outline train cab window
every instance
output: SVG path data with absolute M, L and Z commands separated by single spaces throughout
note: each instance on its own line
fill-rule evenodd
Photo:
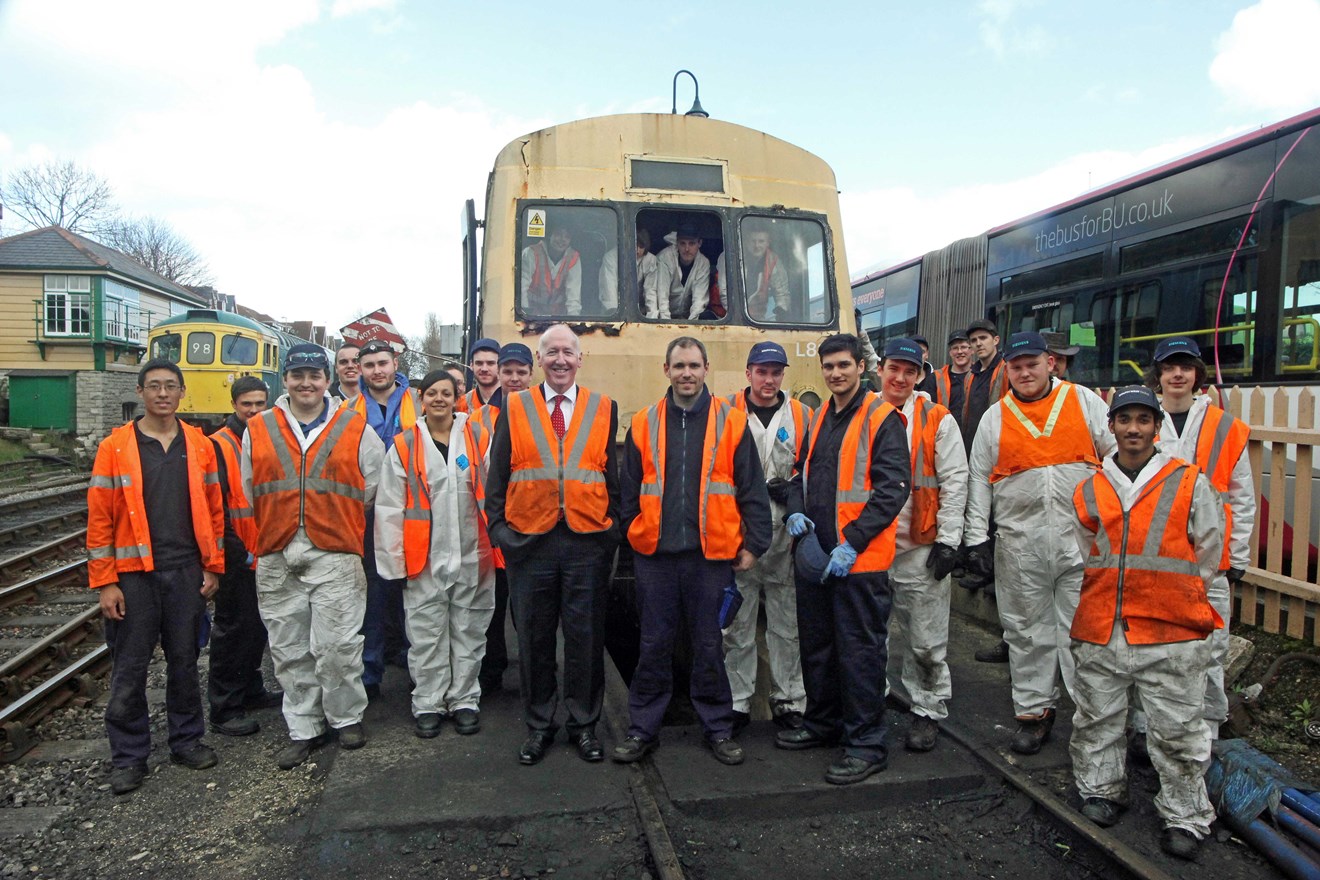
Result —
M 204 365 L 215 363 L 215 335 L 210 332 L 191 332 L 188 337 L 187 363 Z
M 525 205 L 521 212 L 519 265 L 520 283 L 518 304 L 520 315 L 527 319 L 613 319 L 618 311 L 618 217 L 612 208 L 574 205 Z
M 1276 370 L 1286 379 L 1314 378 L 1320 371 L 1320 206 L 1305 206 L 1292 209 L 1285 218 L 1283 243 L 1283 296 L 1279 316 L 1280 323 Z
M 255 339 L 235 334 L 227 334 L 222 337 L 221 344 L 221 363 L 229 365 L 256 365 L 257 361 L 258 343 Z
M 173 363 L 178 363 L 182 353 L 182 335 L 174 333 L 163 333 L 151 341 L 149 359 L 165 359 Z
M 636 214 L 638 242 L 649 242 L 649 249 L 638 255 L 636 276 L 642 316 L 646 319 L 676 323 L 719 322 L 726 319 L 728 308 L 727 289 L 718 278 L 724 271 L 724 233 L 720 216 L 712 211 L 660 209 L 643 209 Z M 654 259 L 654 283 L 648 281 L 650 262 L 645 258 L 648 252 Z
M 751 320 L 764 323 L 825 325 L 833 319 L 828 281 L 823 228 L 818 222 L 810 220 L 747 215 L 740 222 L 741 260 L 745 312 Z M 719 274 L 721 292 L 725 291 L 724 274 L 723 270 Z

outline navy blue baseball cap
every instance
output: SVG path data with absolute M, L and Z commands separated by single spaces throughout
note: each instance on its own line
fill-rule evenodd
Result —
M 283 368 L 285 373 L 295 369 L 305 368 L 320 369 L 330 376 L 331 368 L 330 359 L 325 349 L 318 345 L 311 343 L 300 343 L 292 346 L 287 351 Z
M 1162 362 L 1172 356 L 1180 354 L 1200 358 L 1202 354 L 1197 344 L 1191 338 L 1178 336 L 1180 337 L 1172 337 L 1162 340 L 1156 347 L 1153 357 L 1155 362 Z
M 1040 333 L 1032 331 L 1021 331 L 1011 335 L 1003 353 L 1005 360 L 1011 360 L 1017 357 L 1042 355 L 1048 352 L 1048 345 Z
M 785 349 L 776 342 L 762 342 L 753 346 L 749 352 L 747 360 L 747 366 L 766 364 L 778 364 L 787 367 L 789 363 Z
M 928 341 L 924 335 L 915 335 L 910 337 L 912 341 L 917 343 L 927 349 L 931 348 Z
M 917 343 L 911 339 L 901 337 L 890 340 L 886 343 L 882 359 L 886 361 L 893 359 L 908 361 L 920 368 L 924 366 L 924 359 L 921 349 Z
M 515 342 L 504 345 L 499 351 L 498 364 L 501 365 L 511 362 L 523 363 L 529 366 L 533 365 L 532 353 L 529 347 L 524 344 Z
M 479 351 L 488 350 L 497 354 L 501 351 L 501 346 L 496 340 L 489 338 L 480 338 L 471 345 L 469 352 L 469 359 Z
M 1162 413 L 1159 403 L 1153 390 L 1143 385 L 1131 385 L 1123 388 L 1116 392 L 1110 402 L 1108 414 L 1111 418 L 1120 410 L 1129 406 L 1144 406 L 1153 410 L 1159 418 Z

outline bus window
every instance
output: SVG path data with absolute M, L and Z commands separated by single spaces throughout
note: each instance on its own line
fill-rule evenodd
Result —
M 1242 228 L 1249 218 L 1236 217 L 1120 248 L 1120 273 L 1126 273 L 1160 267 L 1202 257 L 1230 253 L 1239 248 L 1254 248 L 1257 243 L 1257 225 L 1253 218 L 1245 236 Z
M 1283 250 L 1283 299 L 1280 310 L 1279 344 L 1276 368 L 1285 378 L 1298 379 L 1320 373 L 1320 207 L 1307 206 L 1292 209 L 1286 217 Z
M 611 207 L 552 204 L 524 204 L 519 225 L 521 248 L 519 255 L 520 290 L 519 311 L 527 320 L 546 319 L 614 318 L 618 310 L 617 264 L 618 256 L 617 215 Z
M 257 361 L 258 344 L 256 340 L 236 334 L 227 334 L 222 337 L 221 344 L 221 363 L 231 365 L 255 365 Z
M 740 223 L 744 301 L 746 315 L 755 322 L 824 325 L 833 319 L 826 266 L 823 228 L 817 221 L 748 215 Z M 721 273 L 721 292 L 726 287 Z
M 182 351 L 182 335 L 174 333 L 165 333 L 152 340 L 149 359 L 165 359 L 173 363 L 179 363 Z
M 639 240 L 644 230 L 652 243 L 651 251 L 656 257 L 655 303 L 644 303 L 642 313 L 646 319 L 676 323 L 715 322 L 725 320 L 727 313 L 727 286 L 719 282 L 719 273 L 725 271 L 724 236 L 720 215 L 712 211 L 660 209 L 644 209 L 637 212 L 636 223 Z
M 193 332 L 189 334 L 187 359 L 188 363 L 201 365 L 214 363 L 215 357 L 215 338 L 212 332 Z
M 898 337 L 910 337 L 917 332 L 917 312 L 921 275 L 921 262 L 909 266 L 860 284 L 853 289 L 853 305 L 861 314 L 861 327 L 872 340 L 878 351 L 883 349 L 886 340 Z

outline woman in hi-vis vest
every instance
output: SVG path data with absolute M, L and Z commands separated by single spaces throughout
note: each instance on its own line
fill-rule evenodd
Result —
M 485 652 L 486 630 L 494 608 L 494 561 L 481 507 L 484 497 L 484 454 L 468 424 L 468 414 L 454 412 L 458 385 L 449 373 L 437 369 L 423 379 L 418 389 L 425 419 L 396 437 L 386 456 L 376 500 L 375 534 L 376 563 L 383 578 L 408 578 L 404 594 L 405 622 L 409 641 L 408 666 L 413 680 L 412 707 L 418 737 L 431 738 L 439 734 L 443 718 L 451 717 L 459 734 L 472 734 L 480 730 L 478 673 Z

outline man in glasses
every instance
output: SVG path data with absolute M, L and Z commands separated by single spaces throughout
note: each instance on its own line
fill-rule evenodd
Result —
M 277 765 L 285 771 L 305 762 L 311 750 L 327 741 L 327 727 L 337 729 L 343 749 L 361 748 L 367 740 L 361 721 L 368 702 L 362 682 L 362 625 L 366 604 L 365 575 L 361 564 L 367 513 L 373 503 L 384 451 L 383 443 L 363 417 L 329 397 L 330 363 L 324 349 L 307 342 L 290 347 L 284 367 L 285 392 L 272 408 L 249 420 L 243 441 L 241 465 L 244 496 L 252 500 L 256 534 L 257 583 L 260 612 L 267 627 L 275 673 L 285 693 L 284 714 L 292 742 L 277 757 Z
M 171 760 L 191 769 L 206 769 L 218 763 L 214 751 L 201 741 L 205 726 L 198 672 L 198 635 L 208 599 L 216 592 L 225 567 L 223 550 L 224 510 L 214 448 L 201 430 L 181 422 L 175 415 L 184 393 L 183 375 L 177 364 L 160 358 L 144 364 L 136 386 L 146 414 L 112 432 L 98 448 L 88 491 L 87 549 L 90 587 L 97 589 L 113 664 L 105 719 L 112 757 L 111 791 L 120 796 L 141 786 L 152 744 L 146 690 L 148 665 L 159 642 L 167 662 L 166 700 Z

